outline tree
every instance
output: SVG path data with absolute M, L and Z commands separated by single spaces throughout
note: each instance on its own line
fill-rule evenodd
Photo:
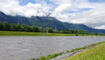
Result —
M 16 24 L 10 24 L 10 31 L 17 31 L 16 28 Z
M 0 30 L 3 30 L 3 25 L 0 21 Z
M 2 24 L 3 28 L 2 29 L 6 31 L 9 31 L 10 29 L 10 24 L 9 26 L 8 22 L 5 22 Z
M 46 28 L 46 31 L 49 33 L 53 33 L 54 32 L 52 28 Z
M 35 32 L 40 32 L 40 28 L 33 26 L 32 27 L 32 31 Z

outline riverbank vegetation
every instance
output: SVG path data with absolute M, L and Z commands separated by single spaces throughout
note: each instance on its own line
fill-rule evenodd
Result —
M 73 56 L 69 58 L 63 60 L 105 60 L 105 44 L 101 44 L 103 45 L 97 46 L 95 47 L 80 53 Z
M 103 33 L 103 35 L 99 34 L 101 35 L 89 34 L 70 34 L 58 33 L 51 33 L 39 32 L 27 32 L 15 31 L 0 31 L 0 36 L 105 36 Z
M 95 53 L 92 55 L 97 54 L 98 55 L 97 53 L 100 53 L 100 52 L 100 51 L 104 51 L 105 51 L 105 46 L 105 41 L 101 42 L 93 44 L 86 46 L 85 46 L 81 48 L 77 48 L 70 50 L 69 50 L 65 52 L 58 53 L 54 54 L 51 54 L 46 57 L 44 56 L 39 57 L 41 58 L 36 59 L 34 58 L 29 60 L 49 60 L 56 57 L 69 53 L 77 52 L 81 50 L 87 49 L 88 47 L 89 50 L 93 49 L 92 51 L 95 51 L 93 53 Z M 89 53 L 91 51 L 87 52 L 84 54 L 88 54 L 86 55 L 83 54 L 84 52 L 81 54 L 77 56 L 76 57 L 79 58 L 79 56 L 83 56 L 81 55 L 86 56 L 91 57 L 90 56 L 91 56 L 92 52 L 91 52 L 89 56 L 88 55 Z M 99 44 L 99 48 L 101 44 L 104 44 L 103 50 L 102 49 L 102 47 L 97 49 L 96 51 L 95 49 L 97 45 L 98 46 Z M 81 57 L 80 59 L 76 59 L 68 58 L 64 60 L 70 60 L 68 59 L 75 60 L 81 60 Z M 96 60 L 102 60 L 102 57 L 101 59 L 97 59 L 96 57 Z M 104 53 L 104 54 L 101 53 L 103 55 L 104 55 L 105 57 L 105 52 Z M 98 51 L 100 48 L 102 50 Z M 73 58 L 75 58 L 75 57 L 74 55 Z M 100 56 L 102 55 L 99 54 Z M 92 57 L 95 58 L 94 56 Z M 91 59 L 86 59 L 89 60 Z M 89 48 L 90 48 L 91 49 L 89 49 Z M 96 56 L 97 55 L 95 55 L 95 56 Z M 85 60 L 85 57 L 84 58 Z
M 3 34 L 3 36 L 7 35 L 8 37 L 8 35 L 13 36 L 11 35 L 19 36 L 17 35 L 22 36 L 105 36 L 105 34 L 101 33 L 90 33 L 86 31 L 82 30 L 55 30 L 51 28 L 47 27 L 49 28 L 44 28 L 33 26 L 31 26 L 23 24 L 10 24 L 7 22 L 0 22 L 0 35 L 2 36 Z
M 75 34 L 66 34 L 54 33 L 50 33 L 38 32 L 26 32 L 14 31 L 0 31 L 0 36 L 75 36 Z M 92 34 L 92 36 L 93 36 L 93 35 Z

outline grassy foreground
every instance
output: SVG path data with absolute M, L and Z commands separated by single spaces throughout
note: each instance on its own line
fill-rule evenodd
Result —
M 69 58 L 63 60 L 105 60 L 105 44 L 101 44 L 103 45 L 100 45 L 85 51 L 75 55 Z
M 75 34 L 69 34 L 57 33 L 48 33 L 36 32 L 20 32 L 16 31 L 18 32 L 14 31 L 0 31 L 0 36 L 105 36 L 105 35 L 96 35 L 84 34 L 77 34 L 79 35 Z

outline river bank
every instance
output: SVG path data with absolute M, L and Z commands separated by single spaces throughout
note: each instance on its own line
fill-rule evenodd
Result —
M 88 49 L 81 52 L 73 55 L 73 56 L 63 59 L 61 60 L 105 60 L 105 43 L 100 45 L 99 45 Z
M 69 34 L 57 33 L 49 33 L 37 32 L 25 32 L 13 31 L 0 31 L 0 36 L 105 36 L 105 34 L 97 34 L 99 35 L 95 34 Z

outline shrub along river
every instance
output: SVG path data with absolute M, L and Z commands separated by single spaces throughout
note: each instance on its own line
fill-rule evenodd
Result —
M 46 37 L 42 36 L 44 37 L 40 36 L 42 37 L 37 36 L 39 37 L 35 36 L 37 37 L 31 36 L 9 36 L 11 37 L 5 36 L 1 36 L 0 39 L 0 60 L 29 60 L 31 58 L 37 58 L 41 56 L 46 56 L 50 54 L 62 52 L 76 48 L 78 48 L 88 45 L 99 42 L 104 41 L 105 41 L 105 37 L 103 36 L 104 37 L 92 36 L 52 36 L 52 37 L 50 36 Z

